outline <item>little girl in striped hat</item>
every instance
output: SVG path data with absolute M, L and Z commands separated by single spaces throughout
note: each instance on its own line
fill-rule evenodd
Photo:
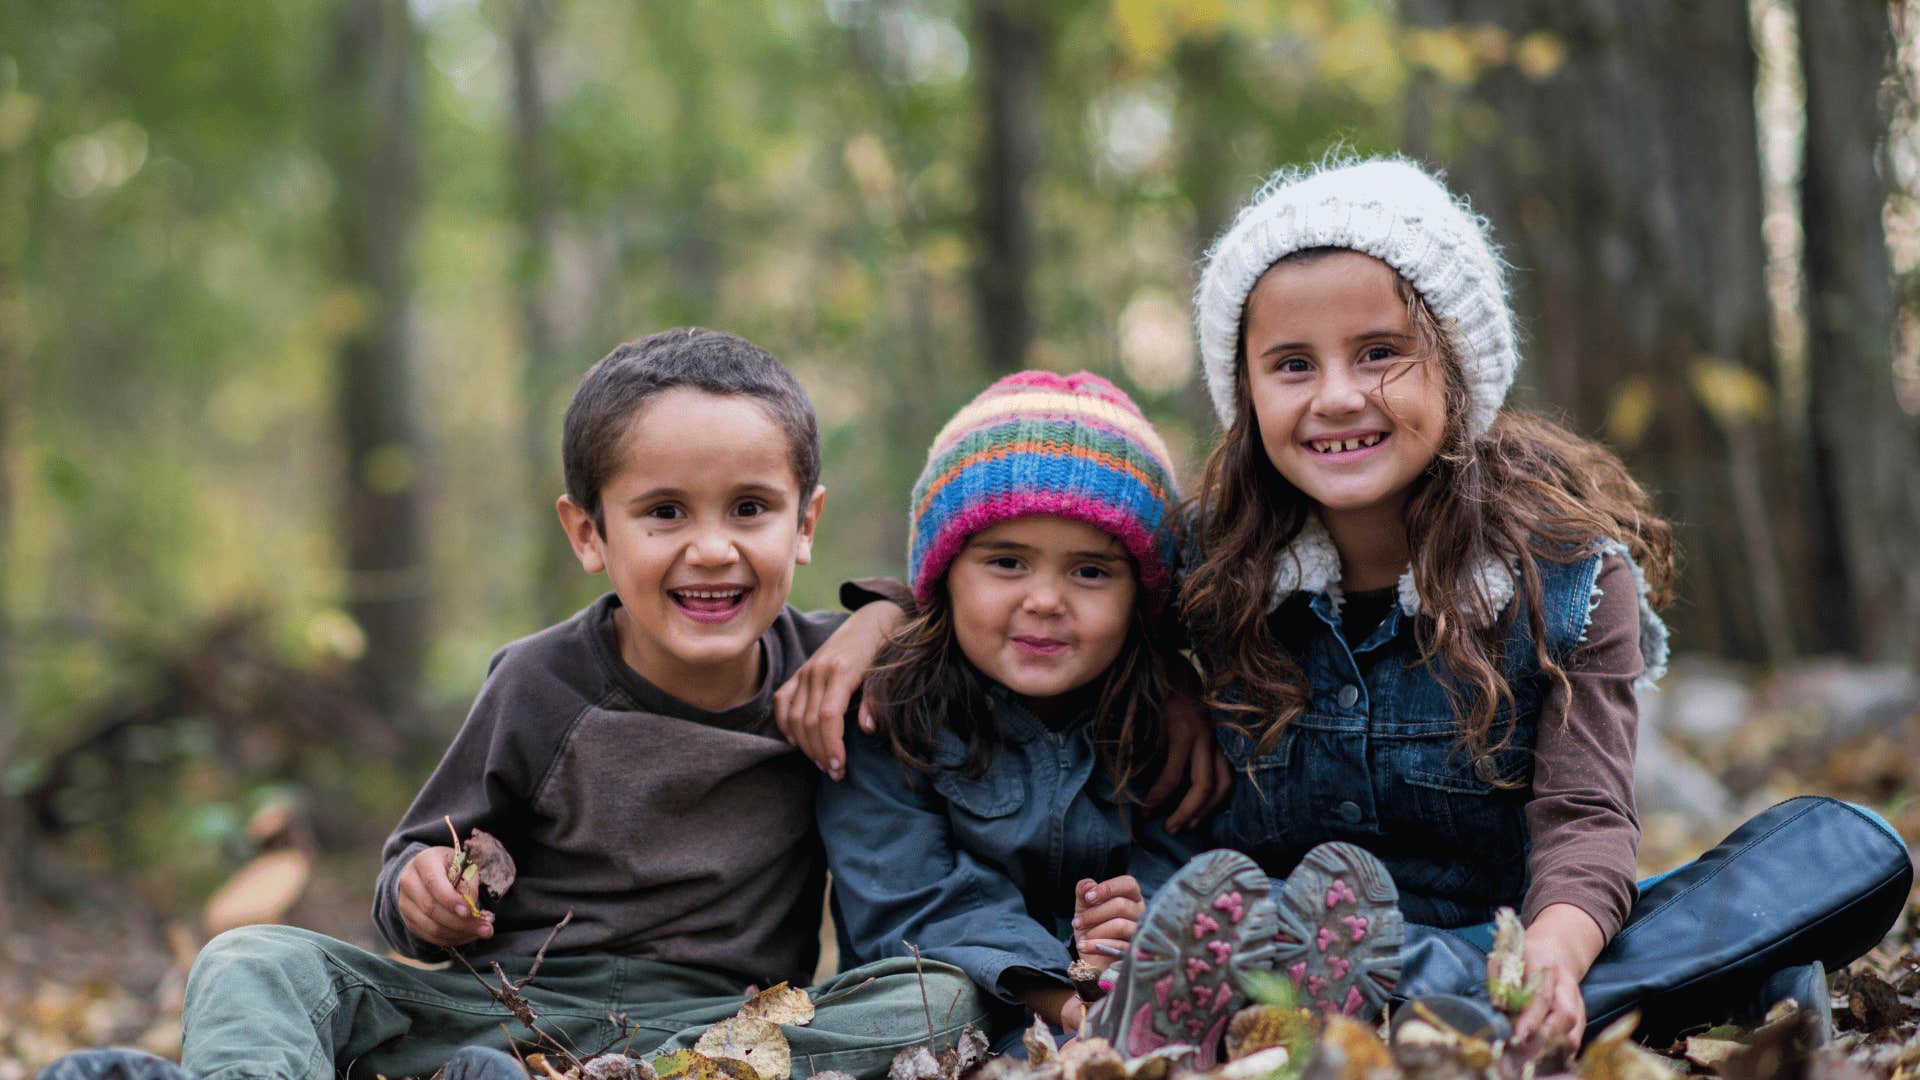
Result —
M 1167 957 L 1192 967 L 1178 1021 L 1213 1046 L 1235 1000 L 1228 969 L 1262 962 L 1275 928 L 1265 896 L 1228 896 L 1211 864 L 1141 807 L 1138 782 L 1158 749 L 1171 653 L 1161 631 L 1171 586 L 1173 479 L 1165 444 L 1127 396 L 1100 376 L 1029 371 L 1001 378 L 958 413 L 937 436 L 912 495 L 909 576 L 918 609 L 882 655 L 865 688 L 874 734 L 848 729 L 846 780 L 820 786 L 817 810 L 833 876 L 844 962 L 919 953 L 963 968 L 1003 1008 L 996 1049 L 1013 1049 L 1029 1009 L 1062 1031 L 1078 1030 L 1085 1011 L 1067 976 L 1074 955 L 1100 969 L 1125 951 L 1148 896 L 1176 881 L 1193 901 L 1194 940 Z

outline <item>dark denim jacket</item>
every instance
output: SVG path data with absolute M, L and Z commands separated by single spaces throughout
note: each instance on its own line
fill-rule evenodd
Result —
M 973 781 L 954 768 L 909 779 L 882 743 L 848 727 L 846 780 L 821 782 L 815 806 L 834 881 L 835 910 L 841 926 L 842 967 L 909 953 L 902 940 L 919 945 L 924 956 L 959 966 L 985 991 L 1009 1003 L 1017 1001 L 1000 983 L 1009 968 L 1028 968 L 1066 983 L 1074 887 L 1081 878 L 1100 880 L 1131 873 L 1148 897 L 1199 848 L 1166 834 L 1163 820 L 1114 803 L 1110 780 L 1097 765 L 1086 724 L 1052 732 L 1003 689 L 993 694 L 1001 739 L 985 775 Z M 965 755 L 962 741 L 948 733 L 936 760 L 958 762 Z
M 1539 713 L 1549 683 L 1535 660 L 1523 593 L 1510 601 L 1517 610 L 1503 659 L 1515 701 L 1492 728 L 1495 740 L 1511 726 L 1509 745 L 1477 768 L 1461 746 L 1454 708 L 1441 679 L 1419 664 L 1412 617 L 1394 603 L 1378 627 L 1353 649 L 1342 635 L 1338 604 L 1325 592 L 1294 592 L 1269 618 L 1275 636 L 1306 672 L 1310 702 L 1266 754 L 1254 757 L 1258 736 L 1236 729 L 1230 716 L 1219 715 L 1218 738 L 1240 777 L 1214 826 L 1217 841 L 1252 855 L 1276 878 L 1289 872 L 1310 847 L 1329 840 L 1353 841 L 1380 857 L 1394 877 L 1408 921 L 1444 928 L 1488 922 L 1499 905 L 1519 906 L 1526 888 L 1529 837 L 1523 808 L 1531 795 L 1532 759 Z M 1585 632 L 1602 555 L 1567 564 L 1539 561 L 1549 654 L 1564 663 Z

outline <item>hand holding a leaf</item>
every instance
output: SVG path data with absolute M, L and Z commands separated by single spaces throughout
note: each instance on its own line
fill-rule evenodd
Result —
M 1535 1037 L 1561 1035 L 1575 1048 L 1580 1044 L 1586 1018 L 1579 984 L 1606 943 L 1599 925 L 1584 910 L 1568 903 L 1549 904 L 1520 935 L 1518 922 L 1506 908 L 1496 922 L 1496 946 L 1488 964 L 1489 988 L 1495 1005 L 1519 1014 L 1513 1025 L 1513 1041 L 1524 1042 Z M 1525 976 L 1516 984 L 1512 967 L 1522 967 Z
M 419 939 L 444 947 L 457 947 L 493 935 L 493 913 L 481 908 L 482 888 L 496 900 L 512 887 L 516 872 L 512 858 L 494 837 L 477 828 L 462 842 L 448 821 L 455 845 L 429 848 L 414 857 L 402 871 L 398 887 L 400 915 L 408 930 Z

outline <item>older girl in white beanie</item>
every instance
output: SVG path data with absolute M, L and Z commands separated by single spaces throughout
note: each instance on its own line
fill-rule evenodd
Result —
M 1545 419 L 1502 409 L 1519 358 L 1504 269 L 1485 221 L 1411 161 L 1385 158 L 1283 173 L 1259 190 L 1208 254 L 1195 300 L 1206 381 L 1225 432 L 1193 500 L 1180 610 L 1203 661 L 1227 756 L 1243 774 L 1214 837 L 1279 878 L 1280 969 L 1312 1005 L 1373 1016 L 1393 995 L 1486 994 L 1488 925 L 1501 906 L 1519 909 L 1535 996 L 1512 1027 L 1517 1039 L 1553 1031 L 1578 1042 L 1583 1027 L 1640 1008 L 1648 1036 L 1738 1011 L 1766 982 L 1824 1010 L 1820 968 L 1858 957 L 1889 929 L 1912 879 L 1904 843 L 1876 817 L 1830 799 L 1796 799 L 1765 812 L 1693 865 L 1636 886 L 1633 786 L 1637 691 L 1665 669 L 1666 631 L 1653 608 L 1667 598 L 1673 574 L 1671 531 L 1613 453 Z M 1138 1054 L 1176 1033 L 1149 987 L 1123 977 L 1087 1028 Z

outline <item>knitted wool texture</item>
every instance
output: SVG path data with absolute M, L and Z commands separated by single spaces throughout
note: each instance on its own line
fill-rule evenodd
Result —
M 1085 372 L 1067 376 L 1028 370 L 996 381 L 953 417 L 937 435 L 912 494 L 908 564 L 912 591 L 922 602 L 929 600 L 949 565 L 971 536 L 1000 522 L 1035 515 L 1052 515 L 1089 524 L 1117 538 L 1136 565 L 1143 596 L 1155 607 L 1167 598 L 1172 558 L 1171 513 L 1176 497 L 1166 445 L 1129 397 L 1104 378 Z
M 1330 163 L 1306 170 L 1285 170 L 1272 176 L 1207 253 L 1195 300 L 1202 364 L 1213 403 L 1222 427 L 1231 426 L 1235 405 L 1235 372 L 1244 307 L 1257 281 L 1279 258 L 1317 246 L 1343 248 L 1371 255 L 1395 269 L 1423 299 L 1457 349 L 1469 398 L 1468 431 L 1475 439 L 1488 430 L 1513 381 L 1519 357 L 1504 270 L 1487 222 L 1417 165 L 1403 158 Z

